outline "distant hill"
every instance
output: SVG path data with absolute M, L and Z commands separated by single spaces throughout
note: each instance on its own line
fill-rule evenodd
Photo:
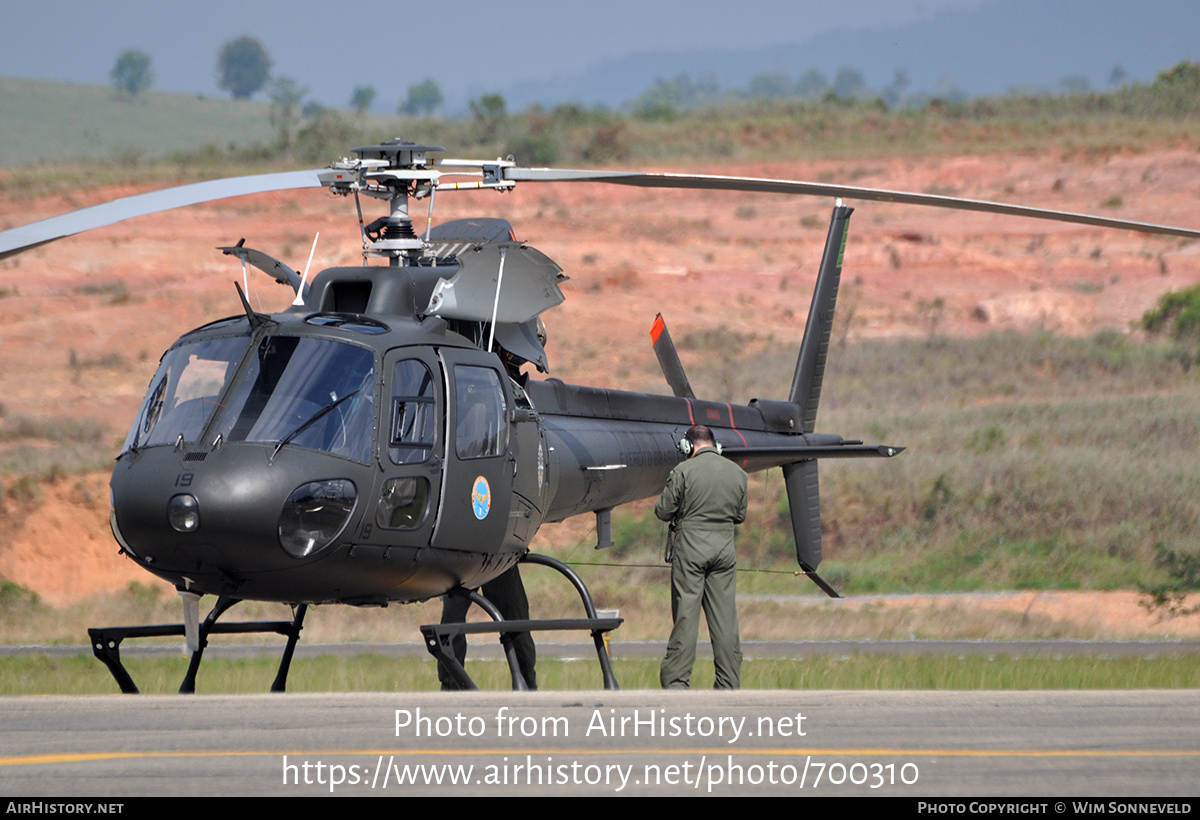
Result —
M 193 155 L 211 146 L 221 156 L 272 144 L 278 136 L 270 121 L 270 105 L 263 101 L 227 99 L 202 95 L 149 91 L 132 100 L 121 98 L 108 86 L 0 77 L 0 168 L 43 162 L 84 160 L 134 164 L 143 159 L 168 157 L 177 152 Z M 399 117 L 369 114 L 361 122 L 354 113 L 340 112 L 351 122 L 388 135 L 401 129 Z
M 1193 141 L 1200 114 L 1200 63 L 1180 62 L 1149 83 L 1137 83 L 1103 93 L 1010 94 L 970 100 L 902 100 L 896 109 L 873 97 L 744 100 L 735 94 L 718 94 L 705 101 L 667 101 L 631 114 L 566 106 L 550 110 L 508 108 L 510 115 L 453 118 L 403 117 L 322 109 L 293 121 L 289 148 L 280 149 L 281 134 L 271 123 L 271 106 L 264 102 L 228 100 L 197 95 L 150 92 L 135 100 L 124 99 L 105 86 L 0 78 L 0 168 L 55 162 L 76 166 L 71 173 L 111 185 L 127 175 L 126 170 L 164 160 L 168 174 L 182 169 L 191 174 L 249 173 L 267 166 L 325 164 L 356 146 L 401 136 L 448 147 L 455 154 L 517 157 L 520 162 L 539 164 L 659 162 L 687 158 L 756 159 L 941 152 L 954 143 L 962 150 L 1023 150 L 1054 145 L 1070 153 L 1084 145 L 1140 147 L 1171 145 Z
M 57 160 L 98 160 L 135 161 L 141 156 L 160 156 L 176 150 L 193 152 L 211 144 L 225 149 L 231 143 L 242 147 L 271 140 L 273 131 L 269 123 L 267 104 L 151 91 L 132 101 L 120 100 L 111 88 L 105 86 L 0 78 L 0 167 Z
M 910 94 L 943 94 L 952 89 L 971 97 L 1003 94 L 1013 89 L 1061 91 L 1065 82 L 1105 91 L 1118 66 L 1128 81 L 1150 82 L 1158 72 L 1184 60 L 1200 60 L 1200 4 L 1192 0 L 1157 0 L 1142 13 L 1125 0 L 1005 0 L 966 10 L 945 10 L 908 25 L 881 27 L 867 21 L 791 45 L 695 49 L 661 48 L 601 62 L 582 72 L 520 83 L 502 90 L 513 108 L 571 100 L 587 105 L 621 107 L 658 79 L 671 79 L 681 74 L 713 78 L 721 89 L 745 89 L 754 75 L 779 72 L 794 80 L 810 69 L 819 69 L 830 81 L 843 66 L 858 70 L 876 93 L 892 83 L 898 68 L 908 75 Z

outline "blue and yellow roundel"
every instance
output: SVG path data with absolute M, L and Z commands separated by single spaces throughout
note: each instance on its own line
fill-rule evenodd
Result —
M 490 487 L 487 481 L 482 475 L 476 478 L 473 486 L 471 500 L 473 511 L 477 519 L 482 520 L 487 516 L 490 509 L 491 498 Z

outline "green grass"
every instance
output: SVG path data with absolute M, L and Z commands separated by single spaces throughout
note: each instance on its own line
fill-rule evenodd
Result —
M 953 689 L 957 690 L 1194 688 L 1200 685 L 1200 666 L 1193 656 L 1161 654 L 1152 658 L 1110 658 L 1083 656 L 1013 658 L 1007 655 L 954 657 L 926 654 L 902 656 L 854 653 L 843 656 L 787 660 L 747 660 L 742 668 L 744 689 Z M 289 692 L 389 691 L 404 692 L 437 690 L 438 684 L 433 660 L 362 655 L 349 658 L 326 656 L 294 661 L 289 679 Z M 54 658 L 35 656 L 0 659 L 0 695 L 57 694 L 116 694 L 118 690 L 102 663 L 90 657 Z M 198 693 L 256 693 L 268 691 L 278 662 L 269 659 L 237 660 L 206 659 L 197 678 Z M 602 689 L 598 663 L 589 658 L 577 661 L 541 661 L 538 666 L 539 684 L 545 689 L 558 691 Z M 127 668 L 144 693 L 174 693 L 186 669 L 186 662 L 182 658 L 126 661 Z M 658 660 L 620 660 L 618 646 L 613 668 L 623 689 L 658 689 Z M 498 661 L 474 661 L 468 666 L 480 689 L 505 690 L 511 688 L 506 665 Z M 714 680 L 710 662 L 699 660 L 692 681 L 694 689 L 710 688 Z
M 857 342 L 832 349 L 816 430 L 909 448 L 893 460 L 826 460 L 820 467 L 825 557 L 821 572 L 846 592 L 1133 588 L 1156 579 L 1154 544 L 1191 549 L 1200 519 L 1200 467 L 1190 455 L 1200 449 L 1200 383 L 1194 370 L 1185 369 L 1171 346 L 1135 342 L 1115 332 L 1078 340 L 1043 334 L 1005 333 L 977 338 Z M 759 338 L 731 340 L 715 331 L 679 341 L 682 358 L 711 364 L 688 368 L 698 395 L 744 402 L 747 396 L 785 396 L 794 364 L 794 347 Z M 744 567 L 795 566 L 782 481 L 776 471 L 751 477 L 751 512 L 738 537 Z M 653 562 L 662 545 L 662 527 L 647 511 L 627 507 L 614 515 L 615 557 Z
M 19 188 L 44 183 L 57 172 L 47 164 L 78 164 L 70 179 L 95 185 L 146 175 L 148 165 L 162 164 L 148 173 L 218 172 L 214 165 L 237 163 L 259 169 L 265 163 L 282 160 L 302 167 L 318 159 L 322 164 L 343 155 L 349 146 L 400 135 L 449 148 L 452 155 L 514 156 L 520 164 L 603 164 L 782 159 L 852 158 L 1000 151 L 1052 151 L 1102 160 L 1121 151 L 1195 144 L 1195 121 L 1199 115 L 1192 72 L 1180 79 L 1106 93 L 992 97 L 952 104 L 937 99 L 922 107 L 889 109 L 878 100 L 792 99 L 775 100 L 725 98 L 706 106 L 650 117 L 565 104 L 545 110 L 538 106 L 496 119 L 445 119 L 353 114 L 330 109 L 322 119 L 305 119 L 297 128 L 289 156 L 281 157 L 268 103 L 149 91 L 134 101 L 119 98 L 110 87 L 0 78 L 0 168 L 46 163 L 34 176 L 13 178 L 9 183 Z
M 109 160 L 129 166 L 182 149 L 198 149 L 207 144 L 219 146 L 247 145 L 271 139 L 266 104 L 148 91 L 142 98 L 131 102 L 118 99 L 110 87 L 0 78 L 0 106 L 6 114 L 0 121 L 0 164 L 9 165 L 56 160 Z

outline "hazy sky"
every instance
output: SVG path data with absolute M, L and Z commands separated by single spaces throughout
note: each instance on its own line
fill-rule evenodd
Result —
M 604 61 L 652 51 L 715 48 L 732 50 L 799 44 L 835 32 L 851 66 L 863 56 L 854 54 L 852 32 L 908 25 L 941 15 L 1011 7 L 1036 29 L 1039 9 L 1064 8 L 1065 0 L 879 0 L 771 0 L 660 2 L 653 0 L 613 0 L 587 4 L 549 0 L 444 0 L 416 3 L 405 0 L 359 0 L 342 4 L 317 0 L 206 0 L 188 4 L 149 0 L 59 0 L 53 3 L 24 0 L 0 0 L 0 75 L 105 84 L 118 52 L 137 47 L 152 55 L 157 89 L 217 95 L 214 62 L 221 43 L 245 33 L 260 39 L 273 59 L 273 74 L 292 76 L 324 104 L 345 106 L 355 85 L 370 84 L 378 88 L 381 106 L 390 110 L 409 85 L 431 75 L 441 84 L 450 103 L 460 105 L 467 96 L 532 81 L 544 82 L 577 74 Z M 1129 14 L 1129 38 L 1153 39 L 1144 32 L 1157 25 L 1164 34 L 1200 41 L 1200 29 L 1177 16 L 1200 13 L 1198 0 L 1146 0 L 1140 3 L 1099 0 L 1081 7 L 1098 9 L 1104 20 L 1079 20 L 1079 29 L 1058 34 L 1056 48 L 1067 50 L 1100 22 L 1120 33 L 1125 23 L 1109 19 L 1115 14 Z M 1157 54 L 1177 47 L 1145 42 L 1157 70 L 1189 55 Z M 1013 46 L 1000 52 L 1017 63 L 1029 38 L 1017 32 Z M 1140 43 L 1124 41 L 1118 33 L 1115 45 L 1087 46 L 1128 52 Z M 1106 66 L 1136 63 L 1135 56 L 1103 56 Z M 971 62 L 969 43 L 955 60 Z M 970 65 L 951 73 L 968 77 Z M 885 84 L 868 75 L 869 84 Z
M 157 89 L 217 93 L 214 68 L 216 54 L 222 42 L 246 32 L 259 39 L 273 58 L 275 73 L 301 78 L 317 97 L 349 98 L 344 76 L 357 77 L 356 84 L 409 84 L 431 74 L 447 89 L 483 83 L 501 87 L 516 81 L 578 72 L 601 59 L 662 48 L 721 47 L 798 43 L 824 31 L 870 20 L 881 24 L 909 22 L 943 8 L 977 8 L 984 0 L 857 0 L 853 3 L 803 0 L 771 0 L 659 2 L 652 0 L 606 0 L 602 3 L 578 3 L 559 0 L 442 0 L 416 3 L 405 0 L 358 0 L 344 4 L 313 0 L 205 0 L 199 3 L 172 3 L 161 0 L 64 0 L 54 3 L 0 0 L 0 75 L 105 83 L 118 52 L 134 46 L 153 56 Z

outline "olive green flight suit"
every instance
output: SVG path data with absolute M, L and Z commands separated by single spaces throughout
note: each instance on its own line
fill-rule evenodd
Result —
M 659 675 L 663 688 L 688 688 L 695 659 L 700 609 L 704 610 L 714 654 L 716 673 L 715 688 L 740 688 L 741 649 L 735 597 L 736 578 L 735 525 L 744 522 L 747 512 L 747 474 L 712 448 L 705 448 L 675 467 L 654 510 L 658 519 L 676 522 L 672 576 L 672 613 L 674 625 Z

